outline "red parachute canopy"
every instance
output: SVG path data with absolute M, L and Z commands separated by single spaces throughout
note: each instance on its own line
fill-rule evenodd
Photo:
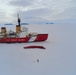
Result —
M 24 49 L 35 48 L 45 49 L 45 47 L 41 46 L 27 46 L 25 47 L 24 48 Z

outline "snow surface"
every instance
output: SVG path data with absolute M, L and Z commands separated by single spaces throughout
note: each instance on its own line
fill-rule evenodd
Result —
M 48 40 L 43 42 L 24 43 L 17 43 L 13 44 L 15 43 L 9 44 L 0 44 L 0 75 L 76 75 L 76 25 L 74 24 L 68 24 L 70 25 L 64 24 L 65 25 L 61 24 L 53 24 L 49 25 L 26 25 L 28 26 L 25 26 L 29 28 L 29 32 L 36 32 L 34 31 L 41 33 L 48 33 L 49 35 Z M 43 50 L 45 49 L 25 49 L 22 47 L 27 46 L 29 45 L 41 45 L 45 47 L 47 49 Z M 15 31 L 15 26 L 9 26 L 9 27 L 7 26 L 8 31 L 10 29 L 14 29 Z M 39 62 L 36 61 L 39 59 Z

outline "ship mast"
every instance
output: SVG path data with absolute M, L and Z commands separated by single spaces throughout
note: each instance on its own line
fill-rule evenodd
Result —
M 20 23 L 21 21 L 19 17 L 19 13 L 18 16 L 18 24 L 20 27 Z

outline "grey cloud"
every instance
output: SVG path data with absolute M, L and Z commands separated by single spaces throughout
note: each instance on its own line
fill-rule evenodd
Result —
M 39 20 L 42 20 L 43 21 L 43 20 L 47 20 L 47 18 L 46 17 L 48 16 L 48 11 L 50 15 L 49 16 L 53 13 L 53 11 L 49 11 L 50 10 L 45 8 L 44 9 L 35 9 L 35 10 L 30 10 L 30 11 L 19 11 L 15 13 L 19 13 L 20 14 L 20 17 L 22 22 L 29 22 L 29 21 L 39 21 Z M 14 16 L 17 16 L 16 14 Z M 50 14 L 51 13 L 51 14 Z
M 53 16 L 53 18 L 76 18 L 76 13 L 75 15 L 76 11 L 76 7 L 70 7 L 72 8 L 68 8 L 62 12 Z
M 0 12 L 0 21 L 1 19 L 6 17 L 6 13 L 4 12 Z
M 15 1 L 10 1 L 10 3 L 8 3 L 16 7 L 23 7 L 29 9 L 27 11 L 22 8 L 20 8 L 16 9 L 16 13 L 20 13 L 23 18 L 30 17 L 28 18 L 38 17 L 42 17 L 45 18 L 43 17 L 48 18 L 60 18 L 64 17 L 62 18 L 67 17 L 75 17 L 75 13 L 74 13 L 75 11 L 76 13 L 75 8 L 71 8 L 76 6 L 75 3 L 76 1 L 74 0 L 36 0 L 38 1 L 34 0 L 13 0 Z
M 3 23 L 4 23 L 8 20 L 6 16 L 6 14 L 3 10 L 1 13 L 0 11 L 0 24 Z
M 17 6 L 20 7 L 18 6 L 22 7 L 32 5 L 33 1 L 34 0 L 13 0 L 15 1 L 10 1 L 9 4 L 15 6 Z
M 24 16 L 27 17 L 41 17 L 52 16 L 52 15 L 54 11 L 52 9 L 50 10 L 46 8 L 43 8 L 39 9 L 35 9 L 27 11 L 20 11 L 16 12 L 21 14 L 22 16 L 23 14 L 23 18 Z

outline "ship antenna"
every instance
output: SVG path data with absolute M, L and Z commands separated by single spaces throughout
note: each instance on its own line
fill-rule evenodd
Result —
M 19 17 L 19 13 L 18 16 L 18 24 L 20 27 L 20 23 L 21 21 Z

